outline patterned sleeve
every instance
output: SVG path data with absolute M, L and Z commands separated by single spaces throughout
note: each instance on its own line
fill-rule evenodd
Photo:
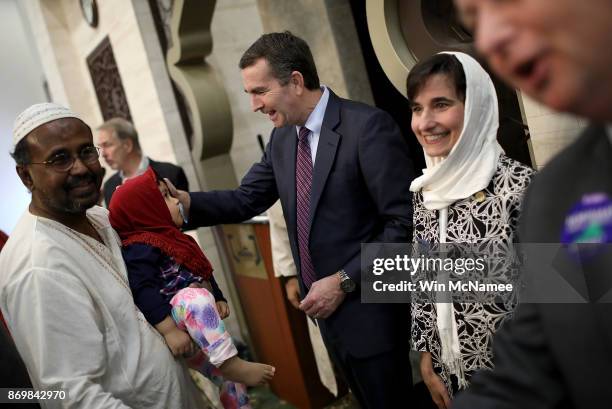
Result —
M 431 352 L 432 339 L 435 333 L 434 325 L 435 325 L 437 319 L 434 304 L 430 303 L 413 303 L 411 309 L 412 313 L 411 334 L 412 344 L 414 350 L 424 352 Z
M 412 346 L 414 350 L 424 352 L 431 352 L 433 339 L 436 331 L 434 327 L 437 319 L 435 307 L 433 303 L 418 303 L 414 302 L 411 306 L 411 336 Z M 418 192 L 413 195 L 413 210 L 414 242 L 422 240 L 427 241 L 427 237 L 428 230 L 432 228 L 428 215 L 423 207 L 421 194 Z
M 512 179 L 504 187 L 508 190 L 507 195 L 507 200 L 508 224 L 512 231 L 513 243 L 519 242 L 518 233 L 518 227 L 524 196 L 528 187 L 536 173 L 532 168 L 526 166 L 515 160 L 505 157 L 502 163 L 507 167 L 506 173 Z

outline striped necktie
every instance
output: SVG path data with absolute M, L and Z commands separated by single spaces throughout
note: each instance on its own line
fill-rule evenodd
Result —
M 296 186 L 297 204 L 296 208 L 297 216 L 297 226 L 298 244 L 300 260 L 300 269 L 302 280 L 308 289 L 316 279 L 316 276 L 309 249 L 309 223 L 311 194 L 313 167 L 309 138 L 310 130 L 305 127 L 301 127 L 299 131 L 296 164 Z

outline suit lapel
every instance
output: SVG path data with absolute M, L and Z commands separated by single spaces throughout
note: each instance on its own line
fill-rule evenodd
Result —
M 320 133 L 313 174 L 310 209 L 310 218 L 309 229 L 311 228 L 315 213 L 328 177 L 335 159 L 336 154 L 341 137 L 339 134 L 334 131 L 340 120 L 340 99 L 329 89 L 330 94 Z

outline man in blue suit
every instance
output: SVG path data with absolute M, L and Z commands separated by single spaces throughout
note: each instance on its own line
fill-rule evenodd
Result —
M 286 220 L 294 260 L 298 268 L 303 299 L 299 308 L 318 321 L 328 350 L 363 408 L 405 408 L 410 400 L 412 387 L 411 370 L 408 356 L 410 317 L 409 304 L 363 304 L 360 299 L 361 242 L 410 242 L 412 232 L 412 216 L 410 184 L 414 175 L 408 145 L 393 119 L 385 112 L 364 104 L 339 98 L 329 88 L 321 87 L 312 55 L 306 42 L 288 32 L 262 35 L 242 56 L 240 66 L 245 91 L 249 94 L 253 111 L 266 114 L 275 126 L 261 161 L 252 166 L 236 190 L 192 193 L 177 192 L 185 207 L 190 209 L 190 226 L 202 226 L 239 222 L 262 213 L 280 198 Z

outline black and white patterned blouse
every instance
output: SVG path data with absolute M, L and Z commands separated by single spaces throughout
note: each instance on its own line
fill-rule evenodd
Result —
M 447 243 L 474 243 L 493 246 L 509 244 L 517 241 L 516 232 L 523 195 L 534 174 L 532 169 L 501 154 L 496 172 L 484 192 L 456 202 L 448 207 Z M 502 304 L 454 303 L 455 317 L 458 328 L 459 343 L 465 377 L 468 381 L 476 370 L 483 368 L 492 368 L 492 358 L 491 343 L 493 334 L 512 313 L 512 305 Z M 414 350 L 431 352 L 434 369 L 446 385 L 451 397 L 453 393 L 449 371 L 441 364 L 441 349 L 436 320 L 436 309 L 434 303 L 412 305 L 412 325 L 411 336 Z M 414 236 L 415 242 L 439 243 L 439 232 L 438 211 L 427 210 L 423 205 L 422 192 L 414 194 Z

